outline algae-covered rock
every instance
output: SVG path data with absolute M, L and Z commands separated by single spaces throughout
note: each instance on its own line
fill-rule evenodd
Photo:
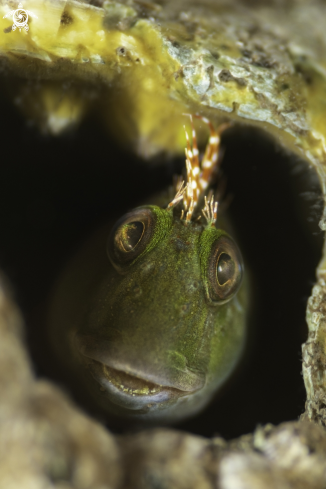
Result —
M 4 19 L 0 35 L 1 63 L 4 73 L 11 72 L 22 78 L 37 80 L 38 85 L 28 97 L 23 95 L 18 99 L 23 109 L 33 113 L 48 130 L 55 133 L 71 123 L 79 119 L 89 103 L 96 104 L 103 117 L 122 134 L 134 142 L 139 151 L 148 154 L 164 149 L 174 151 L 183 150 L 182 115 L 183 110 L 205 113 L 213 119 L 230 118 L 247 123 L 254 122 L 277 135 L 287 146 L 305 155 L 312 163 L 323 159 L 324 123 L 323 22 L 326 6 L 317 2 L 307 5 L 298 1 L 282 6 L 267 6 L 263 3 L 252 8 L 241 2 L 211 2 L 165 1 L 159 4 L 152 2 L 99 2 L 95 5 L 85 2 L 47 1 L 29 0 L 28 7 L 38 18 L 29 18 L 29 32 L 8 29 L 12 20 Z M 17 3 L 1 1 L 0 14 L 6 15 Z
M 52 0 L 30 0 L 22 6 L 35 15 L 28 18 L 29 30 L 12 30 L 12 18 L 2 18 L 18 7 L 18 1 L 0 1 L 0 65 L 3 90 L 29 119 L 36 121 L 41 131 L 57 135 L 77 124 L 92 110 L 117 136 L 133 145 L 134 150 L 144 156 L 151 156 L 162 151 L 177 153 L 184 151 L 183 112 L 201 113 L 216 123 L 226 120 L 257 126 L 274 136 L 281 145 L 300 156 L 317 171 L 322 190 L 326 195 L 325 137 L 326 74 L 325 67 L 326 36 L 325 31 L 326 5 L 320 1 L 305 2 L 293 0 L 285 3 L 257 1 L 163 1 L 87 2 Z M 1 428 L 0 487 L 20 487 L 29 480 L 31 487 L 181 487 L 244 487 L 321 488 L 325 486 L 326 364 L 326 264 L 324 256 L 317 271 L 317 283 L 308 302 L 307 316 L 309 337 L 303 348 L 303 373 L 307 395 L 306 411 L 302 421 L 258 429 L 254 434 L 229 443 L 217 438 L 208 440 L 172 430 L 153 431 L 117 438 L 79 412 L 59 391 L 48 383 L 36 381 L 21 336 L 20 318 L 3 287 L 0 299 L 2 319 L 1 326 L 2 372 L 10 371 L 12 376 L 1 375 Z M 326 230 L 326 211 L 319 227 Z

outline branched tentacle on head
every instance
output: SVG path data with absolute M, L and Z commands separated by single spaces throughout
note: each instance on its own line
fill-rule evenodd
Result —
M 192 128 L 192 146 L 187 132 L 185 128 L 187 146 L 185 149 L 187 176 L 187 183 L 179 180 L 176 195 L 168 206 L 168 209 L 173 207 L 183 200 L 183 208 L 180 219 L 190 222 L 199 200 L 204 196 L 205 200 L 205 204 L 202 213 L 206 219 L 208 225 L 214 226 L 217 218 L 217 213 L 218 203 L 214 201 L 214 196 L 212 195 L 207 198 L 205 194 L 219 165 L 220 137 L 222 132 L 231 125 L 228 123 L 223 124 L 216 129 L 210 121 L 206 118 L 201 116 L 194 115 L 208 125 L 210 132 L 210 136 L 203 159 L 200 164 L 196 133 L 193 123 L 192 115 L 184 114 L 189 116 Z

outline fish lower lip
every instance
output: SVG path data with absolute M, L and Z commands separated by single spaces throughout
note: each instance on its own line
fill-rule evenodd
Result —
M 166 389 L 166 387 L 145 380 L 115 369 L 106 365 L 102 364 L 102 370 L 107 380 L 111 383 L 118 389 L 126 394 L 134 396 L 148 396 L 157 394 L 162 391 Z
M 120 399 L 123 406 L 125 402 L 137 405 L 151 402 L 158 403 L 173 398 L 177 398 L 185 395 L 190 394 L 179 389 L 168 386 L 160 385 L 147 380 L 114 368 L 93 359 L 88 359 L 87 364 L 92 377 L 100 384 L 115 402 Z

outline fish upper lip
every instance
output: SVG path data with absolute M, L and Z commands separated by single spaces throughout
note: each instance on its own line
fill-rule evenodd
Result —
M 115 387 L 124 392 L 131 395 L 143 396 L 156 394 L 166 388 L 165 386 L 154 383 L 147 380 L 142 377 L 136 377 L 135 375 L 129 374 L 123 371 L 115 369 L 104 364 L 102 364 L 102 369 L 105 376 Z
M 160 393 L 167 390 L 179 395 L 183 393 L 187 394 L 187 392 L 180 390 L 180 389 L 158 384 L 147 380 L 147 379 L 115 369 L 93 359 L 91 361 L 93 372 L 96 368 L 97 371 L 102 373 L 104 379 L 124 394 L 133 396 L 142 397 L 155 396 Z
M 187 395 L 196 391 L 203 387 L 204 383 L 203 379 L 190 371 L 185 374 L 193 376 L 196 380 L 195 385 L 187 388 L 183 388 L 175 383 L 164 380 L 162 382 L 154 375 L 150 375 L 129 366 L 126 367 L 124 363 L 116 359 L 112 356 L 108 358 L 105 354 L 105 359 L 97 351 L 97 343 L 102 345 L 107 343 L 108 349 L 113 343 L 106 339 L 95 337 L 91 335 L 81 335 L 77 333 L 74 342 L 80 354 L 84 357 L 91 361 L 88 365 L 93 365 L 97 372 L 95 377 L 102 383 L 99 378 L 101 369 L 101 377 L 105 378 L 107 384 L 108 382 L 119 391 L 127 395 L 142 397 L 147 397 L 156 396 L 164 391 L 170 391 L 173 396 Z
M 141 413 L 148 412 L 149 409 L 166 402 L 173 398 L 177 399 L 190 393 L 188 392 L 183 392 L 177 389 L 152 383 L 145 380 L 108 367 L 104 364 L 93 359 L 87 359 L 87 369 L 92 378 L 99 384 L 103 395 L 109 399 L 111 403 L 137 415 Z M 119 378 L 121 381 L 121 375 L 123 383 L 119 383 Z M 127 385 L 130 381 L 132 385 Z

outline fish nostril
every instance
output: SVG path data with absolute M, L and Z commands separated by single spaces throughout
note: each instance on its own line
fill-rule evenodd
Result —
M 186 288 L 188 296 L 190 297 L 192 293 L 196 293 L 199 289 L 201 285 L 202 284 L 198 281 L 194 281 L 194 282 L 189 283 Z
M 141 296 L 143 292 L 141 287 L 137 285 L 136 284 L 132 291 L 133 293 L 134 298 L 136 298 L 136 299 L 140 297 Z
M 187 314 L 190 308 L 190 304 L 189 303 L 185 303 L 187 304 L 184 304 L 180 307 L 179 312 L 179 316 L 183 317 L 184 316 Z

